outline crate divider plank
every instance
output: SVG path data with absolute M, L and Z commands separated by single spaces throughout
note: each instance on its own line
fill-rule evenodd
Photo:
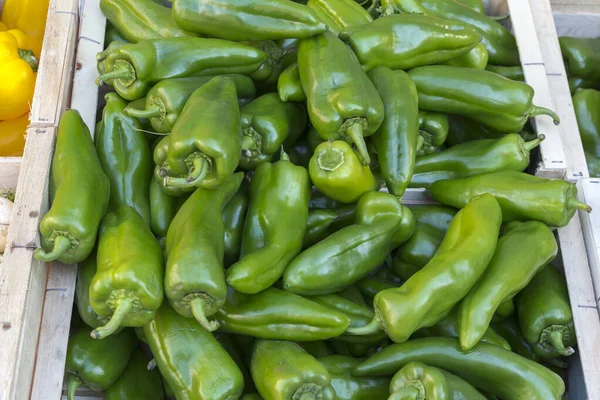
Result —
M 585 239 L 587 250 L 596 296 L 595 295 L 596 303 L 600 308 L 600 178 L 589 178 L 581 180 L 581 188 L 583 195 L 583 201 L 592 207 L 593 211 L 591 214 L 582 216 L 582 222 L 583 234 Z
M 22 157 L 0 157 L 0 191 L 5 189 L 9 189 L 13 190 L 16 189 Z

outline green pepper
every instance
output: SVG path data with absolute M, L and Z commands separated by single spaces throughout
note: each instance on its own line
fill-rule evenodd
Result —
M 433 199 L 439 203 L 459 208 L 463 207 L 476 196 L 487 192 L 496 198 L 502 209 L 502 222 L 536 220 L 554 227 L 565 227 L 578 209 L 591 212 L 591 207 L 577 200 L 577 189 L 575 184 L 563 180 L 542 178 L 515 171 L 500 171 L 487 173 L 467 178 L 441 181 L 434 182 L 430 187 L 430 192 Z
M 382 125 L 371 138 L 377 150 L 381 172 L 385 180 L 389 192 L 399 197 L 403 195 L 411 179 L 416 158 L 419 134 L 419 122 L 418 95 L 414 84 L 406 72 L 400 71 L 393 71 L 386 67 L 382 66 L 374 69 L 368 74 L 370 78 L 381 97 L 384 105 L 385 115 Z
M 376 294 L 386 289 L 395 288 L 401 286 L 389 280 L 374 276 L 367 276 L 356 283 L 357 287 L 363 296 L 371 300 L 376 296 Z
M 286 268 L 301 250 L 308 217 L 308 204 L 310 196 L 310 181 L 306 169 L 291 163 L 285 152 L 276 164 L 266 163 L 259 165 L 253 176 L 250 191 L 250 202 L 243 233 L 241 253 L 241 259 L 230 267 L 227 272 L 227 283 L 238 292 L 254 294 L 268 288 L 281 278 Z
M 585 155 L 588 169 L 590 177 L 600 177 L 600 157 L 588 152 L 585 152 Z
M 105 38 L 104 43 L 104 47 L 106 47 L 111 43 L 117 41 L 127 43 L 128 41 L 118 30 L 117 28 L 108 21 L 107 20 Z
M 129 206 L 122 206 L 114 212 L 107 214 L 100 227 L 97 262 L 97 271 L 90 285 L 90 303 L 95 312 L 102 318 L 111 318 L 104 326 L 96 328 L 92 333 L 93 338 L 102 339 L 114 333 L 119 326 L 140 327 L 151 321 L 163 300 L 164 258 L 162 250 L 158 242 L 137 212 Z
M 512 67 L 492 65 L 488 64 L 485 69 L 489 71 L 503 76 L 509 79 L 524 82 L 525 80 L 524 74 L 521 66 L 512 66 Z
M 501 304 L 511 300 L 520 291 L 525 287 L 542 268 L 555 258 L 558 251 L 558 246 L 552 232 L 545 224 L 535 221 L 520 222 L 514 221 L 504 227 L 502 235 L 499 239 L 494 255 L 482 277 L 462 301 L 459 306 L 459 336 L 461 347 L 466 350 L 470 350 L 481 338 L 488 328 L 494 314 Z
M 129 362 L 122 375 L 118 380 L 102 393 L 104 400 L 134 400 L 142 398 L 146 400 L 164 400 L 164 394 L 160 376 L 157 370 L 149 370 L 147 367 L 148 361 L 142 350 L 139 347 L 130 358 Z
M 341 400 L 382 399 L 387 398 L 390 379 L 386 377 L 356 377 L 352 376 L 351 372 L 353 368 L 360 364 L 362 360 L 351 357 L 338 355 L 331 355 L 318 358 L 318 361 L 327 369 L 331 376 L 331 384 L 336 394 L 336 399 Z
M 317 190 L 313 190 L 309 204 L 309 209 L 328 209 L 339 208 L 345 205 L 344 204 L 335 200 L 331 199 L 321 192 Z
M 358 155 L 354 151 L 349 144 L 344 141 L 331 139 L 327 142 L 321 143 L 316 149 L 309 163 L 309 170 L 311 181 L 319 190 L 332 199 L 345 203 L 354 203 L 363 195 L 368 192 L 376 190 L 376 184 L 375 179 L 368 165 L 362 165 Z
M 454 0 L 420 0 L 421 4 L 427 11 L 430 14 L 437 17 L 452 20 L 456 20 L 472 26 L 479 32 L 482 38 L 482 42 L 488 50 L 490 63 L 496 65 L 513 66 L 520 65 L 519 54 L 515 38 L 511 32 L 495 20 L 466 6 Z
M 461 350 L 458 340 L 449 338 L 424 338 L 388 346 L 353 369 L 353 376 L 384 376 L 393 374 L 410 362 L 420 362 L 443 369 L 459 376 L 479 389 L 508 400 L 524 399 L 537 400 L 557 400 L 561 399 L 565 389 L 563 380 L 555 373 L 543 366 L 497 346 L 484 343 L 478 343 L 472 351 Z
M 304 349 L 308 353 L 316 358 L 329 356 L 334 354 L 329 345 L 326 341 L 311 341 L 307 342 L 299 342 L 298 345 Z
M 151 230 L 159 239 L 159 241 L 164 241 L 167 235 L 169 227 L 178 210 L 189 196 L 172 197 L 164 192 L 157 181 L 153 178 L 151 178 L 150 187 L 150 208 Z
M 310 147 L 309 143 L 305 137 L 301 137 L 292 147 L 288 147 L 287 152 L 290 159 L 294 164 L 302 166 L 308 170 L 309 163 L 313 153 L 313 151 Z
M 441 146 L 444 144 L 449 133 L 449 119 L 447 115 L 442 113 L 428 112 L 419 110 L 419 134 L 421 137 L 423 142 L 421 146 L 417 151 L 417 156 L 420 156 L 433 153 Z
M 250 374 L 248 362 L 246 362 L 245 355 L 240 350 L 236 341 L 232 335 L 225 334 L 217 331 L 215 334 L 216 339 L 227 352 L 236 364 L 243 376 L 244 380 L 244 392 L 255 392 L 256 390 Z
M 323 340 L 339 336 L 345 332 L 351 321 L 347 315 L 289 292 L 271 287 L 257 294 L 251 295 L 230 291 L 227 301 L 214 317 L 220 326 L 220 331 L 237 334 L 248 335 L 265 339 L 301 341 Z
M 224 265 L 229 266 L 238 261 L 241 248 L 243 231 L 249 202 L 248 180 L 244 179 L 240 187 L 236 193 L 229 201 L 224 208 L 222 214 L 222 218 L 224 229 Z
M 447 66 L 427 66 L 413 69 L 408 73 L 415 83 L 419 94 L 419 107 L 425 110 L 442 112 L 466 116 L 504 133 L 514 133 L 522 130 L 528 118 L 538 115 L 550 115 L 556 124 L 560 122 L 557 114 L 546 108 L 532 105 L 534 91 L 532 87 L 525 83 L 511 80 L 490 71 Z
M 444 370 L 418 362 L 409 362 L 392 377 L 390 384 L 390 396 L 387 400 L 397 400 L 413 398 L 432 399 L 455 399 L 486 400 L 486 398 L 472 386 L 461 378 Z
M 573 75 L 589 81 L 593 81 L 597 84 L 600 84 L 600 71 L 597 69 L 600 62 L 600 37 L 594 38 L 582 38 L 563 36 L 558 39 L 567 71 L 569 76 Z
M 493 317 L 492 320 L 500 318 L 500 319 L 505 318 L 507 318 L 512 316 L 516 313 L 516 309 L 512 297 L 511 299 L 503 301 L 497 308 Z
M 467 53 L 443 62 L 440 64 L 466 68 L 486 69 L 489 57 L 487 49 L 483 43 L 479 43 L 472 49 Z
M 457 0 L 459 3 L 472 9 L 480 13 L 485 15 L 485 7 L 482 0 Z
M 127 107 L 127 103 L 115 93 L 109 93 L 105 95 L 106 105 L 103 110 L 102 121 L 102 126 L 96 139 L 96 148 L 102 169 L 109 178 L 110 184 L 110 202 L 109 207 L 114 210 L 123 204 L 134 208 L 149 226 L 151 222 L 149 198 L 149 185 L 152 172 L 150 147 L 143 132 L 139 120 L 124 114 L 123 110 Z
M 108 206 L 110 190 L 109 180 L 102 170 L 89 130 L 76 110 L 69 110 L 62 115 L 58 129 L 55 151 L 52 162 L 49 190 L 51 207 L 39 224 L 41 247 L 34 250 L 34 257 L 41 261 L 48 262 L 56 260 L 66 264 L 76 264 L 85 260 L 91 253 L 95 245 L 98 228 Z
M 446 138 L 445 144 L 451 147 L 460 144 L 471 141 L 485 139 L 497 139 L 503 137 L 505 133 L 500 132 L 471 119 L 457 115 L 449 115 L 447 118 L 449 124 L 448 129 L 448 134 Z
M 149 90 L 146 97 L 145 106 L 140 109 L 136 109 L 130 105 L 125 109 L 125 113 L 131 116 L 141 118 L 148 118 L 154 130 L 159 133 L 171 133 L 176 122 L 179 118 L 189 97 L 200 87 L 209 82 L 215 76 L 199 76 L 195 77 L 166 79 L 159 82 Z M 235 85 L 238 99 L 253 98 L 256 93 L 256 89 L 251 79 L 245 75 L 235 74 L 220 75 L 231 79 Z
M 322 364 L 295 343 L 283 341 L 258 340 L 255 344 L 252 355 L 251 368 L 251 373 L 259 392 L 265 399 L 313 399 L 332 400 L 336 399 L 336 395 L 331 385 L 331 376 Z
M 381 342 L 379 343 L 349 343 L 336 339 L 332 339 L 328 341 L 328 342 L 334 350 L 334 354 L 337 355 L 356 358 L 361 358 L 366 357 L 374 353 Z M 386 338 L 384 341 L 388 340 Z
M 148 343 L 158 367 L 166 382 L 178 399 L 201 400 L 199 399 L 224 400 L 237 399 L 242 393 L 244 382 L 243 376 L 235 362 L 211 333 L 192 320 L 181 316 L 165 302 L 158 311 L 154 320 L 144 326 L 144 331 L 148 339 Z
M 243 394 L 240 398 L 240 400 L 263 400 L 263 399 L 259 394 L 255 393 L 250 393 L 252 394 Z
M 309 39 L 304 39 L 299 43 L 298 62 L 301 80 L 307 99 L 308 111 L 311 123 L 323 139 L 343 139 L 356 145 L 364 165 L 371 164 L 364 137 L 371 135 L 380 127 L 384 117 L 384 109 L 382 100 L 352 51 L 330 31 Z
M 145 95 L 153 84 L 165 79 L 186 77 L 196 75 L 239 74 L 253 75 L 255 72 L 260 74 L 259 78 L 269 76 L 272 70 L 266 63 L 268 55 L 259 49 L 245 44 L 230 42 L 225 40 L 189 37 L 179 38 L 155 39 L 144 40 L 134 44 L 127 44 L 116 46 L 98 54 L 99 70 L 106 70 L 97 78 L 96 83 L 100 84 L 104 82 L 112 85 L 120 96 L 128 100 L 135 100 Z M 169 61 L 168 63 L 161 62 L 166 56 Z
M 356 215 L 356 206 L 352 204 L 337 208 L 327 209 L 313 209 L 309 211 L 307 225 L 303 241 L 303 249 L 309 248 L 327 237 L 354 222 Z
M 402 229 L 401 234 L 410 237 L 414 228 L 414 218 L 410 227 L 403 227 L 403 214 L 412 215 L 409 209 L 401 205 L 397 197 L 386 193 L 370 192 L 361 197 L 356 208 L 356 224 L 344 228 L 304 251 L 290 263 L 283 276 L 283 289 L 300 294 L 324 294 L 336 292 L 351 284 L 358 281 L 383 263 L 394 246 L 401 243 L 394 243 L 397 232 Z
M 264 41 L 248 41 L 244 43 L 262 50 L 268 57 L 267 63 L 263 64 L 260 70 L 253 74 L 252 78 L 256 80 L 257 91 L 261 94 L 265 94 L 275 92 L 277 88 L 277 83 L 282 71 L 297 61 L 297 46 L 285 49 L 282 49 L 275 41 L 269 40 Z M 266 75 L 263 77 L 259 76 L 262 74 Z
M 367 25 L 351 26 L 340 33 L 340 38 L 348 43 L 354 51 L 363 67 L 368 71 L 378 66 L 385 66 L 391 69 L 399 69 L 408 70 L 419 66 L 440 63 L 468 53 L 481 41 L 481 36 L 476 29 L 460 21 L 445 20 L 417 14 L 400 14 L 378 19 Z
M 393 342 L 405 342 L 417 329 L 434 325 L 446 315 L 469 291 L 484 272 L 494 253 L 502 218 L 500 206 L 493 196 L 485 194 L 476 198 L 457 213 L 451 223 L 442 243 L 429 263 L 399 288 L 383 290 L 376 295 L 373 302 L 376 316 L 368 326 L 348 329 L 348 333 L 361 335 L 384 329 Z
M 296 62 L 287 67 L 279 76 L 277 86 L 279 98 L 284 102 L 292 101 L 295 102 L 302 102 L 306 101 L 306 96 L 300 78 L 298 63 Z
M 190 36 L 194 34 L 185 31 L 175 23 L 171 14 L 171 10 L 151 0 L 100 0 L 100 9 L 107 19 L 129 43 L 136 43 L 142 40 L 149 39 Z
M 584 79 L 584 78 L 573 76 L 569 76 L 568 79 L 569 87 L 572 95 L 576 93 L 580 89 L 600 89 L 600 83 L 597 81 Z
M 282 102 L 276 93 L 269 93 L 254 100 L 241 109 L 242 140 L 241 144 L 242 150 L 239 165 L 241 169 L 250 170 L 256 168 L 259 164 L 271 160 L 279 151 L 282 145 L 293 144 L 306 128 L 308 120 L 305 107 L 302 103 Z
M 119 379 L 125 369 L 132 354 L 137 346 L 137 339 L 131 329 L 126 329 L 103 340 L 95 340 L 90 337 L 91 330 L 86 326 L 69 337 L 66 359 L 65 370 L 67 378 L 67 400 L 75 400 L 75 392 L 79 386 L 84 385 L 93 390 L 106 390 Z
M 574 353 L 572 346 L 576 345 L 576 341 L 570 304 L 564 276 L 552 265 L 549 265 L 534 277 L 531 281 L 516 297 L 516 307 L 522 334 L 526 341 L 531 344 L 536 352 L 538 342 L 545 349 L 553 350 L 554 356 L 559 355 L 568 356 Z M 546 354 L 537 354 L 543 357 Z
M 323 32 L 328 28 L 309 7 L 286 0 L 272 0 L 261 3 L 259 7 L 253 0 L 211 0 L 199 2 L 195 0 L 173 0 L 173 17 L 177 24 L 184 29 L 210 37 L 217 37 L 234 41 L 265 40 L 273 40 L 291 38 L 308 38 Z
M 518 134 L 508 134 L 498 139 L 486 139 L 466 142 L 436 153 L 417 158 L 412 179 L 409 187 L 430 187 L 434 182 L 445 179 L 457 179 L 500 170 L 523 171 L 530 165 L 530 151 L 539 145 L 545 139 L 543 134 L 538 139 L 527 142 Z
M 235 87 L 232 81 L 226 78 L 216 77 L 195 91 L 188 100 L 170 135 L 165 137 L 166 145 L 159 144 L 154 150 L 155 177 L 169 195 L 192 191 L 197 187 L 213 189 L 222 184 L 234 171 L 238 165 L 241 155 L 240 116 Z
M 88 258 L 78 265 L 77 278 L 75 289 L 75 303 L 80 317 L 90 328 L 97 328 L 102 326 L 102 321 L 98 315 L 91 306 L 89 297 L 90 285 L 97 270 L 97 260 L 96 253 L 94 250 Z
M 600 158 L 600 91 L 589 89 L 583 89 L 574 94 L 572 100 L 575 113 L 584 150 Z
M 193 193 L 177 213 L 171 224 L 167 235 L 166 252 L 165 293 L 172 307 L 181 315 L 188 318 L 195 318 L 206 330 L 213 331 L 218 327 L 218 323 L 206 320 L 224 305 L 227 294 L 227 289 L 223 267 L 224 247 L 224 227 L 222 219 L 222 210 L 237 191 L 244 177 L 242 172 L 231 175 L 219 188 L 212 190 L 199 188 Z
M 371 23 L 373 19 L 369 13 L 361 6 L 352 0 L 309 0 L 307 4 L 327 26 L 330 31 L 337 35 L 341 31 L 349 27 L 363 25 Z

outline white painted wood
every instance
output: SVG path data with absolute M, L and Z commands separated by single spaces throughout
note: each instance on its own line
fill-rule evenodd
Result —
M 556 12 L 557 10 L 553 7 L 554 20 L 558 35 L 559 36 L 590 37 L 596 37 L 600 36 L 600 5 L 598 5 L 596 13 L 572 13 Z
M 582 197 L 584 202 L 592 207 L 593 211 L 591 214 L 582 216 L 582 222 L 583 232 L 586 244 L 591 272 L 596 295 L 596 302 L 600 305 L 600 179 L 596 178 L 583 179 L 581 185 Z
M 22 157 L 0 157 L 0 190 L 7 189 L 16 189 Z
M 560 12 L 575 14 L 576 13 L 591 13 L 600 14 L 600 2 L 597 0 L 551 0 L 552 7 L 555 11 Z

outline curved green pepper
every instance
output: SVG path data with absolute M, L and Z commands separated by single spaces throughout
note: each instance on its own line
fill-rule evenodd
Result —
M 101 0 L 99 5 L 102 12 L 108 20 L 128 42 L 136 43 L 142 40 L 150 39 L 189 36 L 193 36 L 193 34 L 186 32 L 176 24 L 169 8 L 163 6 L 152 0 Z
M 150 187 L 150 209 L 151 229 L 152 231 L 163 245 L 167 235 L 169 227 L 178 210 L 182 206 L 189 196 L 186 195 L 178 197 L 171 196 L 165 193 L 158 182 L 153 178 L 151 178 Z
M 240 187 L 236 193 L 226 205 L 223 210 L 222 214 L 222 218 L 224 229 L 224 265 L 229 266 L 238 261 L 241 249 L 243 232 L 249 201 L 248 181 L 244 179 Z
M 214 189 L 220 185 L 234 172 L 240 160 L 241 152 L 240 115 L 235 86 L 228 78 L 216 77 L 195 91 L 188 100 L 170 135 L 164 138 L 167 144 L 159 143 L 154 152 L 155 171 L 154 176 L 168 194 L 176 194 L 193 191 L 197 187 Z
M 403 195 L 412 177 L 417 152 L 419 133 L 419 122 L 418 95 L 414 84 L 408 75 L 402 71 L 393 71 L 386 67 L 381 66 L 374 69 L 368 74 L 370 78 L 381 97 L 384 105 L 385 115 L 382 125 L 371 138 L 377 150 L 381 172 L 385 180 L 389 192 L 399 197 Z
M 224 247 L 224 227 L 222 219 L 222 210 L 237 191 L 244 177 L 243 173 L 234 173 L 216 190 L 198 189 L 192 194 L 178 212 L 172 222 L 167 235 L 166 250 L 165 293 L 172 307 L 181 315 L 188 318 L 194 318 L 206 329 L 210 331 L 217 329 L 218 323 L 206 320 L 224 305 L 227 294 L 227 289 L 223 267 Z
M 148 91 L 143 109 L 137 109 L 129 105 L 124 112 L 131 116 L 141 118 L 148 118 L 154 130 L 159 133 L 171 133 L 176 122 L 179 118 L 189 97 L 200 87 L 209 82 L 214 76 L 201 76 L 195 77 L 166 79 L 159 82 Z M 253 81 L 248 76 L 237 74 L 226 74 L 221 76 L 231 79 L 235 85 L 238 99 L 254 98 L 256 91 Z
M 600 177 L 600 157 L 588 152 L 585 152 L 585 155 L 588 169 L 590 177 Z
M 457 115 L 448 115 L 447 120 L 449 124 L 448 129 L 448 134 L 445 143 L 446 144 L 451 147 L 460 144 L 471 141 L 485 139 L 497 139 L 503 137 L 506 133 L 499 132 L 480 123 L 471 119 Z
M 137 340 L 132 329 L 126 329 L 103 340 L 95 340 L 90 337 L 91 329 L 85 327 L 71 335 L 68 343 L 65 368 L 67 379 L 67 400 L 75 400 L 75 394 L 78 387 L 84 384 L 93 390 L 103 390 L 107 389 L 118 380 L 126 368 L 132 354 L 137 346 Z
M 357 287 L 363 296 L 370 300 L 374 299 L 376 294 L 386 289 L 396 288 L 400 285 L 391 281 L 375 276 L 367 276 L 356 283 Z
M 351 372 L 353 368 L 360 364 L 362 360 L 347 356 L 335 355 L 331 355 L 318 358 L 318 361 L 327 369 L 331 376 L 331 384 L 336 394 L 336 399 L 341 400 L 381 399 L 387 398 L 388 394 L 390 379 L 386 377 L 356 377 L 352 376 Z
M 284 102 L 292 101 L 295 102 L 302 102 L 306 101 L 306 95 L 302 86 L 298 64 L 299 63 L 293 63 L 282 72 L 279 76 L 277 86 L 279 98 Z
M 142 398 L 146 400 L 164 400 L 164 394 L 160 376 L 157 370 L 148 370 L 148 361 L 142 349 L 138 348 L 130 358 L 129 362 L 123 373 L 119 379 L 107 389 L 102 392 L 103 400 L 134 400 Z
M 591 89 L 583 89 L 574 94 L 572 100 L 575 113 L 584 150 L 600 158 L 600 91 Z
M 532 101 L 534 93 L 533 88 L 525 83 L 512 80 L 486 70 L 471 69 L 447 66 L 427 66 L 413 69 L 408 73 L 415 83 L 419 94 L 419 107 L 425 110 L 442 112 L 466 116 L 504 133 L 520 132 L 529 118 L 538 115 L 548 115 L 552 117 L 555 124 L 559 123 L 559 116 L 550 109 L 533 105 Z
M 513 316 L 516 312 L 516 310 L 514 302 L 512 298 L 511 299 L 501 302 L 496 311 L 492 320 L 497 319 L 495 320 L 500 319 L 507 318 Z
M 313 209 L 309 211 L 307 225 L 303 241 L 303 249 L 308 248 L 343 228 L 353 223 L 356 215 L 356 208 L 354 204 L 342 206 L 338 208 L 326 209 Z
M 481 338 L 488 328 L 494 314 L 501 304 L 512 299 L 514 295 L 523 289 L 543 267 L 553 260 L 559 250 L 553 232 L 544 224 L 536 221 L 519 222 L 515 221 L 506 225 L 498 241 L 494 255 L 481 278 L 459 305 L 459 336 L 461 347 L 466 350 L 470 350 Z
M 576 341 L 570 304 L 564 276 L 552 265 L 549 265 L 534 277 L 531 281 L 516 297 L 516 307 L 522 334 L 526 341 L 531 344 L 536 352 L 543 357 L 548 357 L 536 351 L 538 342 L 543 348 L 553 350 L 554 356 L 559 355 L 568 356 L 574 353 L 572 346 L 576 345 Z
M 331 308 L 314 302 L 292 293 L 271 287 L 255 295 L 249 295 L 231 291 L 224 306 L 218 311 L 215 317 L 220 326 L 220 330 L 225 332 L 252 336 L 265 339 L 301 341 L 323 340 L 339 336 L 345 332 L 351 321 L 347 315 Z
M 309 0 L 307 4 L 327 26 L 328 30 L 337 35 L 341 31 L 349 27 L 368 24 L 374 20 L 367 11 L 353 0 Z
M 247 170 L 254 169 L 261 163 L 271 160 L 280 150 L 282 145 L 294 143 L 304 131 L 308 122 L 306 110 L 302 103 L 282 102 L 276 93 L 269 93 L 254 100 L 240 110 L 241 123 L 242 127 L 241 158 L 239 164 L 240 168 Z
M 238 292 L 254 294 L 268 288 L 280 279 L 289 263 L 300 253 L 308 216 L 308 204 L 310 196 L 310 181 L 306 169 L 292 164 L 286 154 L 282 153 L 281 160 L 274 164 L 266 163 L 259 165 L 253 176 L 250 191 L 250 202 L 243 233 L 241 259 L 227 270 L 227 283 Z
M 584 80 L 593 81 L 598 85 L 600 82 L 600 71 L 597 69 L 600 62 L 600 37 L 594 38 L 582 38 L 563 36 L 559 40 L 562 55 L 566 65 L 568 75 L 583 78 Z
M 252 354 L 251 373 L 259 393 L 266 399 L 309 399 L 332 400 L 336 399 L 336 395 L 331 385 L 331 376 L 322 364 L 295 343 L 283 341 L 276 341 L 260 340 L 255 343 Z
M 521 66 L 511 66 L 513 67 L 491 65 L 489 64 L 484 68 L 487 70 L 503 76 L 509 79 L 524 82 L 525 80 L 523 70 Z
M 419 134 L 422 139 L 422 144 L 417 151 L 417 156 L 420 156 L 436 152 L 438 148 L 444 144 L 449 133 L 449 120 L 448 115 L 441 113 L 423 111 L 419 110 Z
M 180 399 L 199 400 L 204 399 L 225 400 L 236 399 L 241 395 L 244 384 L 244 378 L 235 362 L 211 333 L 192 320 L 181 316 L 176 312 L 165 302 L 158 311 L 154 320 L 144 326 L 144 331 L 156 363 L 166 383 L 172 390 L 176 398 Z
M 407 70 L 420 66 L 440 63 L 455 58 L 471 51 L 481 40 L 481 36 L 476 29 L 465 23 L 458 21 L 445 20 L 417 14 L 398 14 L 384 18 L 380 18 L 367 25 L 353 26 L 342 31 L 339 37 L 349 43 L 367 72 L 378 66 L 385 66 L 391 69 L 400 69 Z
M 116 212 L 107 214 L 100 227 L 97 262 L 97 271 L 90 285 L 90 305 L 100 317 L 110 319 L 104 326 L 96 328 L 92 333 L 93 338 L 102 339 L 112 334 L 121 326 L 139 327 L 148 323 L 154 316 L 164 297 L 163 281 L 164 277 L 164 258 L 162 250 L 158 242 L 137 212 L 129 206 L 122 206 Z
M 574 183 L 561 180 L 542 178 L 515 171 L 501 171 L 487 173 L 467 178 L 434 182 L 430 187 L 430 192 L 434 200 L 444 204 L 459 208 L 463 207 L 475 197 L 481 194 L 488 193 L 496 197 L 502 209 L 502 222 L 535 220 L 543 222 L 550 226 L 557 227 L 566 226 L 577 210 L 591 211 L 591 207 L 577 200 L 577 189 Z
M 263 40 L 273 40 L 291 38 L 308 38 L 323 32 L 328 28 L 309 7 L 286 0 L 271 0 L 262 3 L 258 7 L 254 0 L 210 0 L 199 2 L 195 0 L 173 0 L 173 18 L 180 27 L 210 37 L 217 37 L 234 41 Z
M 357 217 L 355 224 L 344 228 L 304 251 L 290 263 L 283 276 L 283 286 L 285 290 L 301 294 L 324 294 L 336 292 L 357 281 L 382 264 L 393 248 L 394 236 L 402 226 L 403 213 L 410 214 L 410 210 L 400 204 L 399 199 L 390 194 L 378 192 L 370 192 L 362 196 L 357 205 L 356 212 Z M 410 236 L 414 227 L 414 219 L 411 229 L 406 236 Z
M 365 361 L 353 370 L 354 376 L 371 376 L 392 375 L 410 362 L 420 362 L 443 369 L 459 376 L 479 389 L 509 400 L 525 399 L 536 400 L 557 400 L 561 399 L 565 389 L 564 383 L 558 375 L 545 367 L 495 345 L 479 342 L 472 351 L 462 351 L 457 339 L 443 338 L 424 338 L 388 346 Z
M 128 100 L 135 100 L 145 95 L 153 84 L 165 79 L 186 77 L 198 75 L 239 74 L 252 75 L 256 73 L 261 75 L 256 78 L 265 77 L 271 74 L 271 69 L 267 63 L 267 54 L 257 48 L 244 44 L 218 39 L 211 39 L 190 37 L 144 40 L 134 44 L 122 44 L 111 48 L 114 43 L 105 51 L 98 54 L 99 68 L 101 75 L 96 79 L 96 84 L 107 83 L 113 86 L 119 95 Z M 166 58 L 169 62 L 160 62 Z
M 371 164 L 364 137 L 371 135 L 378 129 L 384 119 L 384 109 L 382 100 L 352 51 L 330 31 L 309 39 L 304 39 L 299 43 L 298 62 L 301 80 L 307 99 L 308 111 L 311 123 L 323 139 L 343 139 L 356 145 L 361 156 L 363 165 Z
M 331 139 L 327 142 L 321 143 L 316 149 L 309 163 L 309 170 L 311 181 L 319 190 L 332 199 L 345 203 L 354 203 L 363 195 L 368 192 L 376 190 L 376 184 L 375 179 L 368 165 L 362 165 L 358 155 L 354 151 L 348 143 L 340 140 L 335 141 Z
M 98 315 L 91 306 L 89 297 L 90 285 L 97 270 L 97 256 L 94 250 L 86 260 L 79 264 L 77 274 L 77 279 L 75 289 L 75 303 L 80 317 L 90 328 L 97 328 L 102 326 L 102 321 Z
M 500 206 L 493 196 L 485 194 L 476 198 L 456 214 L 436 254 L 427 265 L 413 276 L 399 288 L 385 290 L 377 294 L 374 299 L 375 319 L 365 327 L 348 329 L 349 334 L 368 334 L 383 328 L 393 342 L 405 342 L 417 329 L 434 325 L 446 315 L 471 289 L 485 270 L 494 253 L 502 218 Z
M 436 153 L 417 158 L 411 182 L 409 187 L 423 187 L 427 188 L 436 181 L 446 179 L 457 179 L 500 170 L 523 171 L 530 165 L 530 151 L 539 145 L 545 139 L 543 134 L 537 139 L 527 142 L 518 134 L 508 134 L 498 139 L 486 139 L 466 142 Z
M 77 110 L 68 110 L 62 115 L 59 125 L 55 150 L 52 161 L 49 191 L 51 205 L 50 209 L 42 219 L 39 226 L 41 246 L 34 251 L 34 257 L 38 260 L 46 262 L 57 260 L 66 264 L 76 264 L 85 260 L 91 253 L 95 245 L 98 228 L 108 206 L 110 191 L 109 179 L 102 170 L 89 130 Z
M 487 49 L 483 43 L 479 43 L 472 49 L 467 53 L 457 57 L 450 59 L 440 64 L 447 65 L 466 68 L 485 69 L 487 65 L 489 56 Z
M 96 139 L 96 148 L 100 163 L 110 182 L 110 202 L 109 207 L 114 210 L 122 205 L 127 205 L 136 210 L 149 226 L 151 222 L 149 198 L 149 184 L 152 171 L 150 147 L 138 119 L 126 115 L 123 111 L 127 106 L 126 102 L 115 93 L 109 93 L 105 95 L 106 105 L 103 110 L 102 121 L 102 126 Z
M 114 25 L 111 24 L 110 21 L 107 21 L 106 28 L 105 38 L 104 43 L 104 47 L 106 47 L 112 43 L 113 42 L 117 41 L 121 42 L 128 43 L 128 40 L 123 37 L 123 36 Z

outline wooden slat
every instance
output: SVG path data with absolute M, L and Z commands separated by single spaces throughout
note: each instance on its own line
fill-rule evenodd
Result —
M 592 207 L 593 211 L 591 214 L 582 216 L 582 225 L 589 261 L 594 286 L 596 295 L 596 302 L 600 307 L 600 179 L 596 178 L 590 178 L 582 180 L 581 188 L 583 201 Z
M 0 157 L 0 190 L 7 189 L 16 189 L 22 157 Z
M 597 0 L 552 0 L 551 3 L 554 10 L 559 12 L 572 13 L 593 13 L 600 14 L 600 2 Z
M 600 36 L 600 5 L 598 5 L 596 13 L 588 13 L 580 14 L 556 12 L 557 10 L 553 8 L 554 20 L 558 35 L 559 36 L 592 37 L 596 37 Z

